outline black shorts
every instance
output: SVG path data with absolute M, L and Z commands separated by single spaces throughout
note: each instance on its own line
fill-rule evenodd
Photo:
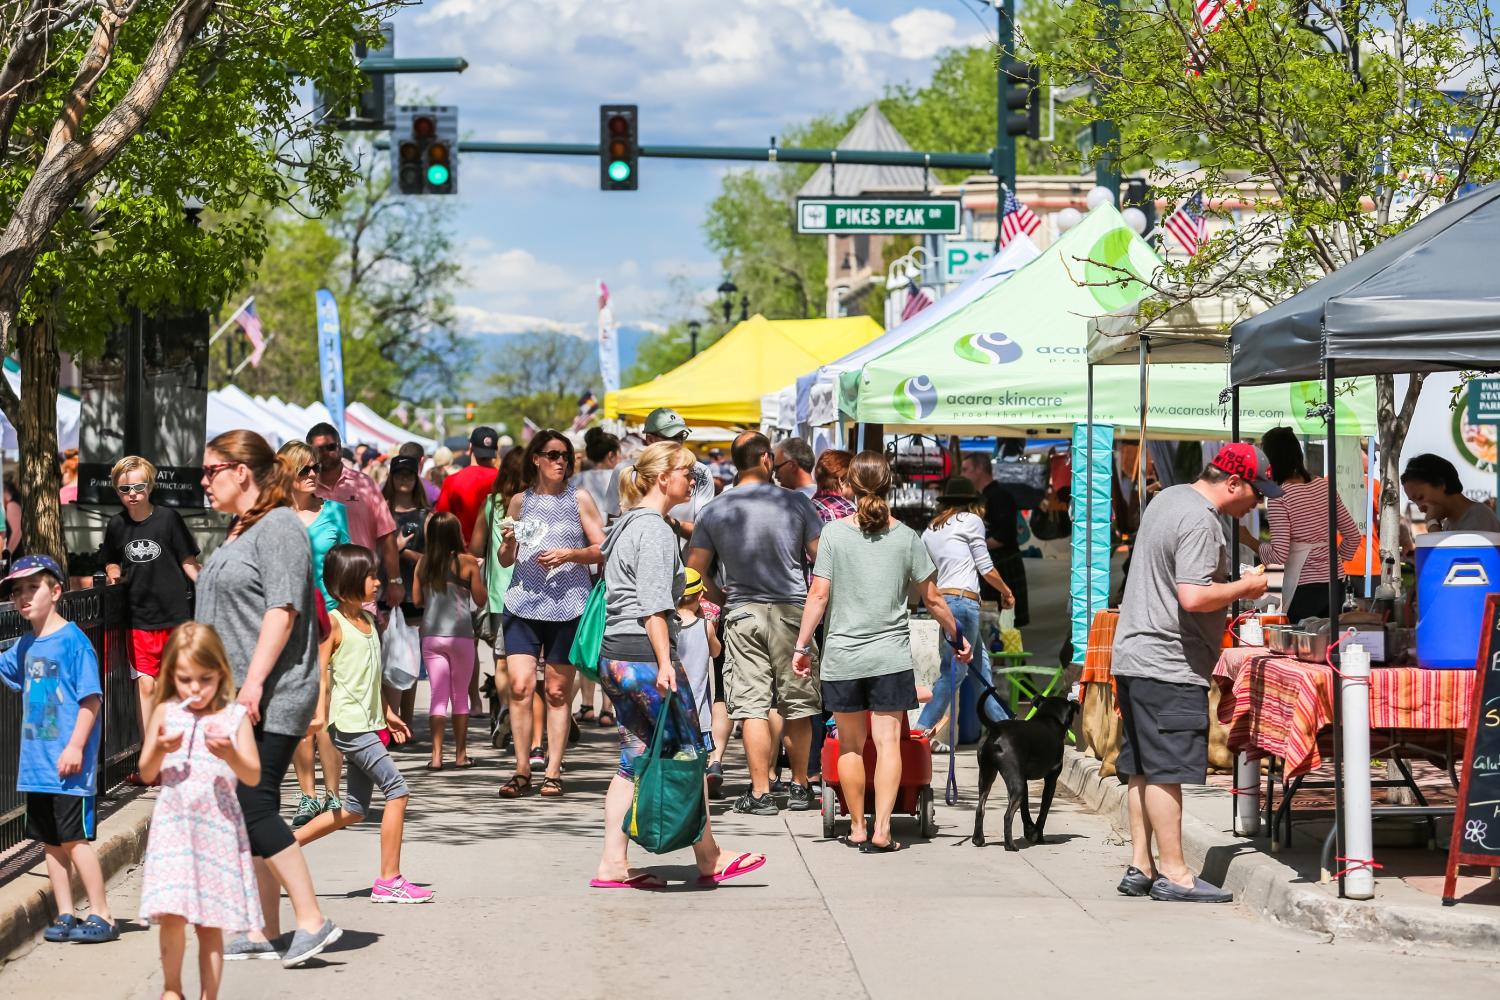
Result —
M 1116 767 L 1122 783 L 1132 776 L 1143 776 L 1148 784 L 1205 784 L 1207 775 L 1208 715 L 1208 688 L 1198 685 L 1115 675 L 1122 725 L 1121 747 Z
M 890 712 L 911 710 L 918 707 L 914 670 L 909 669 L 895 673 L 850 680 L 821 680 L 822 705 L 826 711 L 837 713 L 868 711 Z
M 25 835 L 46 845 L 55 847 L 74 842 L 95 840 L 97 831 L 96 797 L 46 793 L 26 792 L 25 797 L 26 812 Z
M 566 665 L 571 662 L 570 656 L 578 625 L 578 619 L 563 621 L 548 621 L 525 618 L 506 611 L 502 616 L 505 655 L 522 655 L 535 657 L 541 662 L 557 665 Z

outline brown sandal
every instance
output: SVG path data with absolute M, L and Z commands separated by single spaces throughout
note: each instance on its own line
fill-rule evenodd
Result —
M 526 775 L 516 774 L 497 790 L 497 796 L 506 799 L 515 799 L 530 794 L 532 783 L 530 777 Z
M 544 777 L 539 788 L 539 795 L 546 797 L 557 797 L 564 795 L 564 789 L 560 778 L 548 777 Z

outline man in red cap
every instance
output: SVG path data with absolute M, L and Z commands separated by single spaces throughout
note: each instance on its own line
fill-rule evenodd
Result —
M 1114 639 L 1112 670 L 1117 685 L 1123 737 L 1116 770 L 1127 786 L 1134 857 L 1117 889 L 1123 894 L 1170 901 L 1230 902 L 1232 895 L 1204 881 L 1187 867 L 1181 848 L 1181 785 L 1207 782 L 1208 680 L 1218 658 L 1227 609 L 1238 600 L 1254 601 L 1266 592 L 1265 573 L 1256 571 L 1231 582 L 1224 517 L 1243 518 L 1265 497 L 1280 496 L 1265 454 L 1249 443 L 1227 443 L 1195 482 L 1167 488 L 1150 501 L 1141 519 Z
M 497 473 L 498 435 L 494 427 L 478 426 L 471 434 L 468 452 L 471 460 L 468 466 L 444 479 L 434 510 L 454 514 L 459 521 L 466 544 L 473 534 L 475 524 L 486 500 L 492 491 Z

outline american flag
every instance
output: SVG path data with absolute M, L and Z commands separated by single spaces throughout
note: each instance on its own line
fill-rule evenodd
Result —
M 1007 189 L 1005 194 L 1000 232 L 1000 243 L 1002 247 L 1006 245 L 1019 234 L 1031 235 L 1039 228 L 1041 221 L 1036 214 L 1016 198 L 1013 192 Z
M 919 286 L 913 285 L 912 289 L 908 294 L 901 313 L 901 318 L 903 322 L 910 319 L 925 308 L 932 304 L 933 300 L 926 290 Z
M 1171 233 L 1190 256 L 1195 256 L 1207 238 L 1207 224 L 1201 192 L 1197 193 L 1182 203 L 1162 224 Z
M 234 318 L 243 332 L 252 345 L 253 350 L 248 360 L 252 367 L 257 367 L 266 346 L 261 324 L 252 297 L 241 308 Z
M 1220 21 L 1226 12 L 1226 5 L 1224 0 L 1196 0 L 1197 17 L 1204 30 L 1211 32 L 1216 30 Z

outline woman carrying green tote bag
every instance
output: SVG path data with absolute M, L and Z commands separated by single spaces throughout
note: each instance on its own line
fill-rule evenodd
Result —
M 649 446 L 619 481 L 624 514 L 611 527 L 604 545 L 605 628 L 598 661 L 600 683 L 614 704 L 621 733 L 621 764 L 606 794 L 603 853 L 591 887 L 605 889 L 662 889 L 666 883 L 654 874 L 630 867 L 626 853 L 632 837 L 653 853 L 692 846 L 699 875 L 698 884 L 706 889 L 764 866 L 764 855 L 723 851 L 714 838 L 706 807 L 705 770 L 709 738 L 701 734 L 687 677 L 676 657 L 676 607 L 686 580 L 677 539 L 664 519 L 665 512 L 688 497 L 693 454 L 677 442 L 662 442 Z

